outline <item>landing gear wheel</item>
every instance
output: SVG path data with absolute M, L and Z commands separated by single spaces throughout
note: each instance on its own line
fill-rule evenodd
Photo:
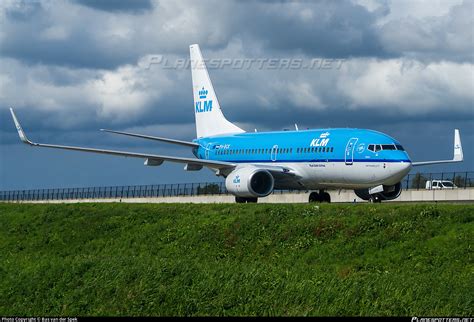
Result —
M 321 195 L 320 193 L 321 198 L 321 202 L 325 202 L 329 203 L 331 202 L 331 198 L 329 193 L 325 192 L 324 191 Z
M 318 202 L 320 202 L 320 195 L 316 192 L 311 192 L 309 196 L 309 203 Z
M 246 201 L 244 197 L 235 197 L 236 204 L 237 203 L 245 203 Z
M 256 197 L 247 197 L 249 198 L 243 197 L 235 197 L 236 204 L 237 203 L 256 203 L 258 202 L 258 198 Z
M 372 195 L 369 199 L 369 203 L 381 203 L 381 199 L 376 195 Z

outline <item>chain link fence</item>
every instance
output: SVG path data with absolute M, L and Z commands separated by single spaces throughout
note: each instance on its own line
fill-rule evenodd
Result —
M 70 188 L 40 189 L 0 191 L 0 201 L 21 201 L 64 200 L 87 199 L 112 199 L 135 198 L 151 198 L 185 196 L 212 195 L 229 195 L 224 182 L 206 182 L 204 183 L 166 184 L 152 185 L 141 185 L 98 187 Z M 402 189 L 406 190 L 411 189 L 425 189 L 427 180 L 445 180 L 453 182 L 457 187 L 462 189 L 474 187 L 474 172 L 442 172 L 440 173 L 421 173 L 409 174 L 402 182 Z M 292 193 L 300 193 L 305 191 L 297 190 L 274 190 L 273 194 Z

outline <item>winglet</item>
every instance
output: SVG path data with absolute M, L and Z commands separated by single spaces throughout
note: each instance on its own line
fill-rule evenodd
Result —
M 22 142 L 29 144 L 33 144 L 26 136 L 18 120 L 17 119 L 15 114 L 12 108 L 10 108 L 10 111 L 14 122 L 20 138 Z
M 454 152 L 453 159 L 451 160 L 446 160 L 428 161 L 416 162 L 412 162 L 412 166 L 419 166 L 436 164 L 462 162 L 463 160 L 463 152 L 462 147 L 459 130 L 455 128 L 454 139 Z
M 459 162 L 463 161 L 463 152 L 462 147 L 459 130 L 457 129 L 455 129 L 454 142 L 454 154 L 453 161 Z

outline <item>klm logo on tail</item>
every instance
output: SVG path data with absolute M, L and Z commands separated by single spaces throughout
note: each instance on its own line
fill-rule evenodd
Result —
M 208 90 L 205 90 L 203 86 L 202 89 L 198 91 L 198 94 L 200 101 L 195 102 L 195 112 L 198 113 L 207 112 L 211 112 L 212 110 L 212 100 L 206 100 L 208 92 Z

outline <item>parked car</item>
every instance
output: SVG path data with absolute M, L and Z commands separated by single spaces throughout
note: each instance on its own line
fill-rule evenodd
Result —
M 454 189 L 458 188 L 452 181 L 446 180 L 428 180 L 425 187 L 427 190 L 436 189 Z

